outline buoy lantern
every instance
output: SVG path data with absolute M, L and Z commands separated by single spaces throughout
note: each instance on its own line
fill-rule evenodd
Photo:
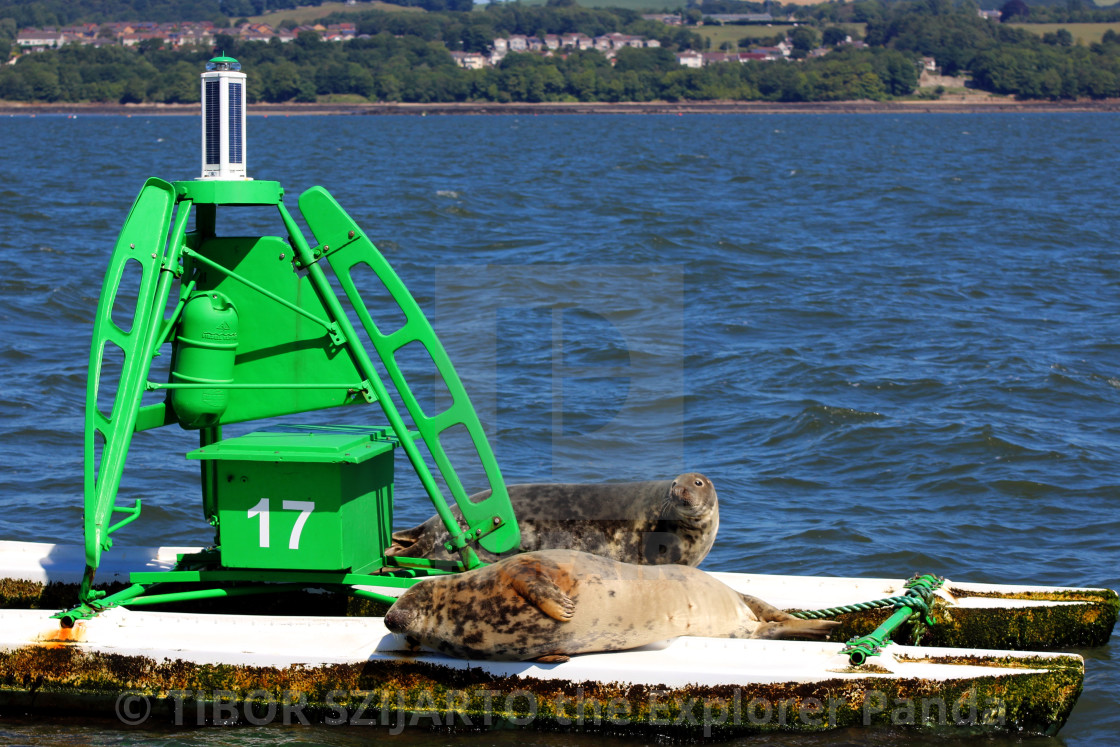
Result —
M 202 170 L 201 179 L 216 179 L 221 180 L 248 179 L 246 167 L 246 149 L 245 74 L 241 72 L 241 64 L 234 58 L 219 55 L 206 63 L 206 70 L 201 76 L 202 122 Z

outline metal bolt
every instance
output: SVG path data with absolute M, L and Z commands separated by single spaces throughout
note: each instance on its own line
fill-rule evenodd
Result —
M 497 517 L 493 517 L 493 524 L 496 525 L 500 525 L 502 520 L 500 519 L 502 518 L 495 516 Z
M 279 256 L 279 259 L 282 260 L 285 258 L 285 254 L 283 253 L 282 252 Z
M 323 250 L 324 252 L 329 251 L 330 248 L 329 245 L 325 245 L 323 248 Z
M 354 238 L 355 234 L 355 231 L 351 230 L 348 233 L 348 238 Z
M 134 243 L 130 243 L 130 249 L 135 249 L 135 245 Z

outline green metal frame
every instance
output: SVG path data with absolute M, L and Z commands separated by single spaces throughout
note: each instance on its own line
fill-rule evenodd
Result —
M 920 576 L 916 575 L 907 581 L 905 594 L 884 601 L 892 602 L 896 611 L 870 634 L 849 640 L 840 653 L 849 657 L 849 662 L 854 666 L 859 666 L 865 663 L 869 657 L 878 656 L 884 647 L 891 642 L 891 637 L 896 630 L 916 616 L 918 618 L 914 638 L 914 645 L 918 645 L 922 630 L 937 623 L 930 610 L 930 601 L 935 591 L 942 586 L 944 579 L 930 574 L 925 574 Z M 819 617 L 832 615 L 809 613 L 801 617 Z
M 120 603 L 134 605 L 269 592 L 313 586 L 408 585 L 419 576 L 482 566 L 474 545 L 498 554 L 518 547 L 520 533 L 498 465 L 472 404 L 444 349 L 418 304 L 385 258 L 326 190 L 315 186 L 299 197 L 299 210 L 316 241 L 312 246 L 283 202 L 283 188 L 271 181 L 208 181 L 170 182 L 150 177 L 137 196 L 110 258 L 95 319 L 87 392 L 84 452 L 84 525 L 86 566 L 77 607 L 59 614 L 65 625 Z M 199 429 L 201 447 L 220 441 L 222 424 L 360 402 L 378 404 L 450 534 L 450 547 L 460 552 L 461 561 L 451 564 L 387 557 L 386 566 L 400 566 L 399 576 L 260 570 L 221 570 L 208 554 L 183 559 L 202 568 L 132 575 L 132 587 L 108 597 L 92 588 L 102 553 L 112 548 L 112 534 L 139 517 L 142 505 L 118 506 L 116 500 L 133 432 L 178 423 L 171 392 L 195 388 L 226 390 L 239 406 Z M 296 336 L 268 339 L 292 373 L 277 380 L 259 372 L 276 368 L 237 362 L 252 380 L 205 384 L 149 381 L 153 358 L 173 338 L 190 294 L 220 286 L 224 281 L 248 292 L 272 319 L 255 332 L 266 336 L 288 313 Z M 286 229 L 287 238 L 229 239 L 216 237 L 216 217 L 219 206 L 275 206 Z M 420 344 L 430 357 L 452 403 L 439 412 L 425 414 L 395 356 L 409 344 Z M 442 436 L 452 428 L 466 430 L 492 492 L 484 501 L 472 502 Z M 407 321 L 400 329 L 383 334 L 352 277 L 360 266 L 372 268 Z M 112 318 L 130 262 L 140 275 L 131 322 L 126 329 Z M 217 485 L 214 464 L 202 462 L 203 515 L 215 525 Z M 146 595 L 152 585 L 169 583 L 222 584 L 216 588 Z M 374 349 L 367 351 L 331 283 L 328 268 Z M 102 378 L 107 349 L 122 361 L 115 391 Z M 411 431 L 374 364 L 374 354 L 400 398 L 414 427 Z M 464 516 L 468 529 L 461 529 L 436 478 L 437 474 Z M 167 390 L 164 402 L 141 406 L 144 391 Z M 287 268 L 261 260 L 277 249 Z M 388 601 L 392 597 L 354 588 L 351 593 Z M 112 402 L 109 413 L 99 410 L 99 395 Z M 164 318 L 175 286 L 180 297 Z

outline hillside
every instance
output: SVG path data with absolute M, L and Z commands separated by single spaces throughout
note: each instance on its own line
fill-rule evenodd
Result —
M 702 18 L 693 8 L 672 24 L 625 9 L 594 9 L 559 0 L 549 6 L 498 3 L 476 11 L 383 12 L 371 3 L 344 6 L 354 12 L 339 13 L 336 3 L 316 9 L 327 14 L 320 28 L 277 29 L 201 24 L 96 24 L 20 34 L 15 64 L 0 66 L 0 98 L 21 103 L 93 102 L 186 104 L 198 100 L 198 70 L 218 48 L 253 70 L 246 91 L 251 102 L 494 102 L 803 101 L 889 100 L 905 97 L 936 98 L 960 86 L 944 82 L 919 90 L 919 71 L 968 80 L 972 90 L 1027 99 L 1064 100 L 1120 98 L 1120 11 L 1033 7 L 1030 17 L 1053 25 L 999 23 L 967 7 L 929 1 L 827 3 L 796 10 L 798 24 L 693 25 Z M 280 27 L 288 10 L 269 18 Z M 1077 25 L 1087 17 L 1108 23 Z
M 307 6 L 269 11 L 265 13 L 246 17 L 251 23 L 264 23 L 276 25 L 283 21 L 289 20 L 301 25 L 312 23 L 336 13 L 360 13 L 370 11 L 401 12 L 423 12 L 424 8 L 398 5 L 374 0 L 357 2 L 353 4 L 342 2 L 325 2 L 318 6 Z

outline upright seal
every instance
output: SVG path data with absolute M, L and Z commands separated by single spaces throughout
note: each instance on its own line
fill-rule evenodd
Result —
M 576 549 L 627 563 L 699 565 L 713 546 L 719 523 L 718 501 L 715 489 L 708 477 L 698 473 L 685 473 L 672 480 L 623 483 L 580 484 L 518 484 L 506 486 L 521 532 L 521 552 L 549 549 Z M 392 543 L 385 555 L 443 560 L 456 559 L 445 546 L 450 538 L 438 514 L 420 525 L 392 535 Z M 497 561 L 498 557 L 478 547 L 479 558 L 487 562 Z M 486 499 L 489 490 L 470 497 L 474 501 Z M 462 514 L 454 508 L 457 520 Z

